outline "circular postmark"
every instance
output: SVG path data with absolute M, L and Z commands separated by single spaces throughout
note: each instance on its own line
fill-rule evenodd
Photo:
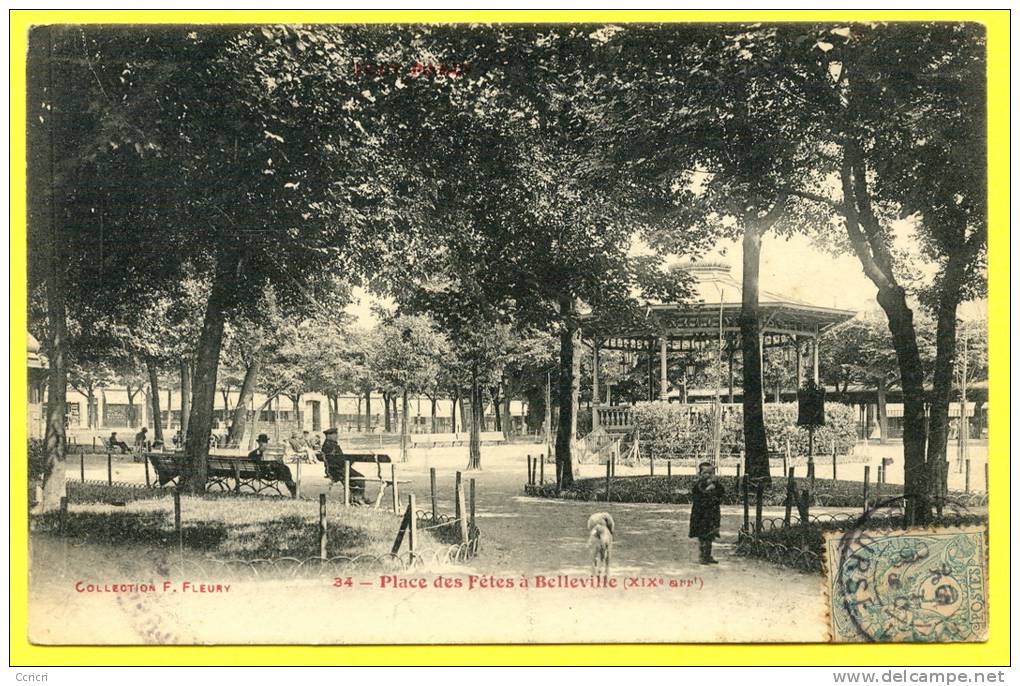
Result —
M 937 642 L 981 640 L 986 628 L 985 545 L 986 535 L 983 527 L 963 527 L 971 519 L 966 507 L 958 502 L 941 502 L 943 514 L 939 526 L 929 529 L 904 529 L 902 513 L 903 496 L 881 502 L 869 510 L 846 531 L 827 542 L 829 567 L 830 607 L 834 640 L 870 642 Z

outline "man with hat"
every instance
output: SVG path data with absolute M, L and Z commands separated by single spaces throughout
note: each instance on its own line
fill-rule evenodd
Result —
M 247 455 L 248 459 L 259 461 L 264 460 L 266 449 L 270 441 L 269 436 L 263 433 L 258 436 L 256 440 L 258 446 Z
M 333 483 L 343 483 L 344 471 L 343 452 L 337 440 L 338 431 L 337 427 L 330 427 L 324 433 L 325 439 L 321 448 L 321 452 L 327 476 Z M 350 467 L 348 471 L 350 479 L 349 487 L 353 503 L 368 502 L 365 498 L 365 483 L 363 475 L 354 469 Z

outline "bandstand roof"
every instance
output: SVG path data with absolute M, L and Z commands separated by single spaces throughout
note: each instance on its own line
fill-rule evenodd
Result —
M 645 350 L 658 345 L 657 338 L 666 337 L 669 351 L 695 350 L 718 344 L 721 320 L 723 337 L 731 345 L 735 334 L 739 334 L 739 316 L 741 309 L 741 282 L 731 274 L 731 268 L 723 263 L 706 262 L 687 265 L 682 268 L 695 278 L 693 302 L 680 304 L 674 303 L 648 302 L 644 325 L 609 335 L 599 346 L 604 349 L 631 350 Z M 798 337 L 814 338 L 827 328 L 853 318 L 855 311 L 818 306 L 796 297 L 761 288 L 759 295 L 761 329 L 766 347 L 789 344 Z

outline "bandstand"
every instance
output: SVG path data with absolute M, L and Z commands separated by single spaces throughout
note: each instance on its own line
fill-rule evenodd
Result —
M 720 403 L 733 405 L 734 386 L 733 359 L 740 351 L 741 284 L 731 273 L 728 264 L 704 262 L 682 267 L 694 278 L 692 302 L 683 304 L 667 303 L 648 303 L 643 322 L 618 331 L 596 333 L 582 325 L 582 335 L 593 353 L 592 378 L 593 399 L 592 414 L 593 429 L 603 429 L 608 432 L 628 432 L 632 427 L 630 406 L 612 405 L 609 392 L 604 395 L 599 386 L 599 354 L 605 350 L 624 351 L 635 365 L 643 358 L 647 360 L 649 400 L 673 401 L 667 374 L 671 355 L 694 352 L 714 352 L 729 378 L 724 388 L 718 384 Z M 797 386 L 801 385 L 807 371 L 818 384 L 818 340 L 825 330 L 854 316 L 853 311 L 815 305 L 793 296 L 762 289 L 759 294 L 760 348 L 786 348 L 795 359 Z M 686 379 L 679 384 L 685 391 L 678 399 L 686 403 Z

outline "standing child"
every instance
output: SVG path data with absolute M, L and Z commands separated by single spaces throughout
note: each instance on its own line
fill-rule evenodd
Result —
M 712 541 L 720 536 L 721 516 L 720 507 L 724 493 L 724 488 L 715 475 L 715 468 L 712 462 L 702 462 L 698 468 L 698 477 L 691 491 L 692 503 L 689 537 L 698 539 L 700 544 L 700 554 L 699 563 L 704 564 L 718 564 L 717 560 L 712 557 Z

